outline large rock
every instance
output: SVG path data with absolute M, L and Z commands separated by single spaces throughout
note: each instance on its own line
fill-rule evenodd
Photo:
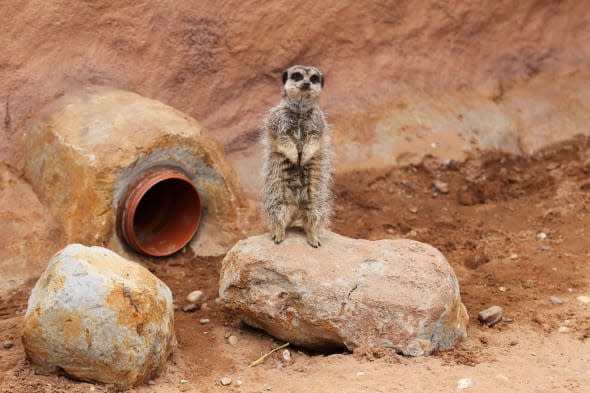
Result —
M 117 210 L 121 204 L 128 188 L 144 171 L 157 166 L 174 166 L 187 174 L 198 190 L 203 208 L 203 222 L 209 224 L 213 222 L 234 226 L 239 211 L 246 203 L 242 189 L 229 165 L 219 144 L 205 134 L 200 124 L 194 119 L 160 102 L 126 91 L 96 86 L 90 86 L 60 97 L 47 105 L 30 119 L 26 126 L 26 159 L 25 174 L 40 199 L 59 220 L 63 226 L 66 242 L 101 245 L 121 253 L 125 251 L 117 235 Z M 204 231 L 199 231 L 194 241 L 203 243 Z M 202 247 L 195 247 L 196 254 L 207 253 Z
M 68 246 L 53 257 L 31 293 L 24 323 L 23 342 L 27 356 L 38 372 L 47 373 L 62 371 L 71 376 L 81 380 L 111 383 L 124 387 L 136 386 L 157 375 L 175 346 L 173 303 L 170 289 L 141 265 L 126 260 L 109 250 L 99 247 L 87 247 L 77 244 Z
M 435 349 L 447 349 L 466 336 L 467 314 L 464 306 L 461 302 L 458 283 L 455 274 L 441 253 L 429 245 L 409 240 L 389 240 L 371 241 L 350 239 L 333 233 L 326 234 L 322 240 L 322 247 L 315 249 L 309 247 L 301 233 L 292 231 L 283 243 L 275 245 L 267 234 L 239 241 L 228 253 L 223 261 L 219 294 L 228 309 L 234 311 L 249 325 L 263 329 L 279 339 L 315 350 L 327 350 L 345 346 L 348 350 L 390 348 L 404 354 L 415 356 L 432 353 Z

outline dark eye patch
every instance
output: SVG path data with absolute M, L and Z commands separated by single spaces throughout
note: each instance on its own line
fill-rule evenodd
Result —
M 295 81 L 299 81 L 303 79 L 303 75 L 299 72 L 296 72 L 292 74 L 291 78 Z
M 319 76 L 315 74 L 311 76 L 310 81 L 314 84 L 318 83 L 320 80 Z

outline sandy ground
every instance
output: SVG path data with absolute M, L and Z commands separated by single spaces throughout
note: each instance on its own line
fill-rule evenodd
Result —
M 264 333 L 245 326 L 215 303 L 221 258 L 197 258 L 185 253 L 160 262 L 146 259 L 143 263 L 171 287 L 178 305 L 183 306 L 186 294 L 195 289 L 202 289 L 209 298 L 207 309 L 190 313 L 176 312 L 176 330 L 179 346 L 162 375 L 151 384 L 132 390 L 138 392 L 444 392 L 466 389 L 475 392 L 585 392 L 590 384 L 590 304 L 585 302 L 590 293 L 590 140 L 579 139 L 573 142 L 528 158 L 488 153 L 460 164 L 439 165 L 427 160 L 421 165 L 395 169 L 391 168 L 356 170 L 340 174 L 335 180 L 336 212 L 332 230 L 351 237 L 372 239 L 407 237 L 433 244 L 445 254 L 457 273 L 461 286 L 461 294 L 470 316 L 469 337 L 454 350 L 423 358 L 405 358 L 392 353 L 376 353 L 372 356 L 349 353 L 316 354 L 291 347 L 292 361 L 285 361 L 279 353 L 273 354 L 261 365 L 249 369 L 249 363 L 280 344 Z M 72 381 L 64 377 L 35 375 L 25 359 L 20 334 L 27 298 L 34 281 L 0 301 L 0 343 L 12 342 L 11 348 L 0 347 L 0 392 L 116 392 L 114 387 Z M 493 305 L 504 308 L 504 320 L 490 329 L 477 322 L 478 311 Z M 232 379 L 230 386 L 221 386 L 220 379 L 226 375 Z M 238 338 L 237 345 L 230 345 L 227 339 L 231 334 Z M 564 303 L 552 304 L 549 296 L 557 296 Z M 209 318 L 209 324 L 200 324 L 200 318 Z

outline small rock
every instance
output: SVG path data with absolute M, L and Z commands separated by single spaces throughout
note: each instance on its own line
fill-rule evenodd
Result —
M 577 298 L 580 302 L 585 303 L 585 304 L 590 303 L 590 298 L 589 296 L 581 295 L 583 296 L 578 296 Z
M 185 312 L 192 312 L 196 311 L 199 307 L 198 305 L 194 304 L 191 303 L 191 304 L 186 305 L 181 309 Z
M 563 304 L 563 302 L 559 297 L 555 296 L 551 296 L 550 295 L 549 300 L 552 304 L 557 305 Z
M 187 384 L 188 382 L 188 380 L 182 379 L 180 381 L 181 384 Z
M 292 359 L 290 351 L 288 349 L 284 349 L 282 353 L 282 355 L 283 359 L 287 362 L 290 362 Z
M 230 335 L 227 340 L 228 340 L 228 343 L 233 346 L 236 346 L 238 342 L 238 338 L 236 336 L 232 335 Z
M 188 302 L 192 304 L 200 305 L 204 303 L 206 301 L 206 297 L 203 292 L 199 290 L 195 290 L 188 294 L 186 298 L 187 302 Z
M 9 349 L 13 346 L 13 342 L 9 340 L 2 342 L 2 344 L 3 348 L 8 349 Z
M 209 308 L 208 303 L 203 303 L 200 308 L 202 311 L 206 311 L 210 309 Z
M 509 258 L 512 260 L 515 260 L 519 258 L 518 254 L 514 253 L 512 254 L 511 254 Z
M 223 386 L 227 386 L 231 384 L 232 380 L 230 377 L 226 376 L 222 378 L 221 379 L 220 381 Z
M 147 382 L 149 383 L 147 384 L 152 386 L 156 385 L 156 382 L 154 380 L 150 380 Z
M 522 285 L 524 289 L 530 289 L 535 287 L 535 282 L 533 280 L 527 279 Z
M 540 240 L 544 240 L 546 239 L 548 235 L 544 232 L 540 232 L 537 234 L 537 238 Z
M 540 249 L 540 250 L 545 252 L 550 250 L 550 246 L 548 245 L 542 245 Z
M 203 318 L 199 320 L 199 323 L 203 325 L 210 323 L 210 320 L 206 318 Z
M 509 289 L 503 286 L 500 286 L 499 288 L 498 286 L 498 290 L 501 292 L 505 292 Z
M 434 187 L 440 192 L 444 194 L 447 194 L 449 191 L 449 187 L 447 183 L 442 181 L 435 180 L 433 183 Z
M 418 212 L 418 208 L 416 207 L 410 207 L 409 210 L 410 212 L 415 214 L 416 213 Z
M 561 326 L 560 328 L 559 326 L 558 332 L 563 333 L 567 333 L 571 330 L 566 326 Z
M 483 324 L 490 327 L 501 321 L 503 317 L 502 314 L 503 311 L 501 307 L 497 306 L 493 306 L 489 308 L 481 311 L 480 311 L 478 315 L 478 320 Z
M 461 390 L 465 389 L 470 388 L 473 386 L 473 383 L 471 379 L 469 378 L 463 378 L 457 381 L 457 389 Z

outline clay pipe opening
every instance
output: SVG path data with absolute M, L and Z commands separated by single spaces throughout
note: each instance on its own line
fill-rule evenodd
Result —
M 174 253 L 183 248 L 194 236 L 199 226 L 201 215 L 201 207 L 200 198 L 194 183 L 179 169 L 166 166 L 152 168 L 138 175 L 130 184 L 126 193 L 119 204 L 118 219 L 119 232 L 127 244 L 136 251 L 152 256 L 166 256 Z

